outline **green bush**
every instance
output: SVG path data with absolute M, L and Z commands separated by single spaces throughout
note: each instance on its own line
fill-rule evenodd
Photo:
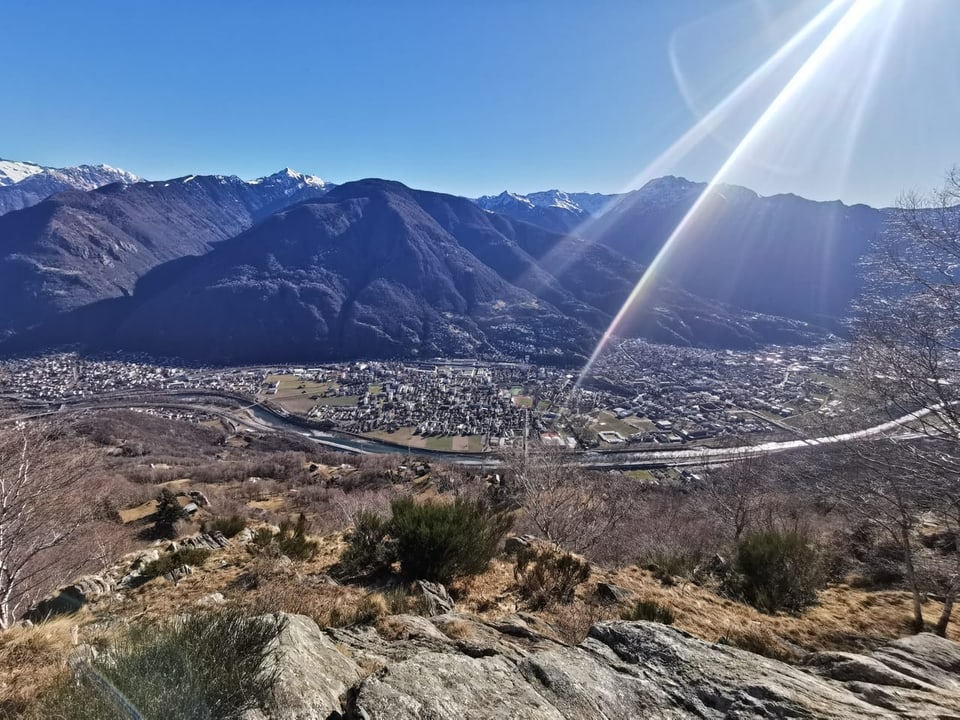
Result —
M 341 556 L 338 574 L 350 576 L 389 570 L 394 563 L 399 561 L 401 574 L 409 580 L 420 579 L 446 583 L 457 577 L 482 573 L 496 553 L 500 542 L 513 523 L 509 515 L 492 511 L 482 502 L 457 498 L 453 503 L 419 502 L 406 498 L 392 502 L 392 518 L 386 519 L 362 512 L 357 518 L 354 529 L 347 537 L 347 548 Z
M 492 512 L 483 502 L 458 498 L 453 503 L 417 502 L 410 498 L 393 501 L 390 533 L 396 543 L 396 555 L 402 575 L 411 580 L 419 579 L 447 583 L 456 577 L 480 574 L 486 570 L 490 561 L 496 554 L 499 544 L 512 525 L 512 519 L 508 514 Z
M 130 630 L 112 650 L 78 666 L 80 683 L 67 680 L 41 700 L 31 713 L 30 718 L 59 718 L 63 720 L 129 720 L 132 716 L 150 720 L 233 720 L 267 702 L 276 681 L 276 671 L 265 670 L 264 662 L 271 643 L 283 629 L 283 621 L 273 616 L 251 618 L 232 611 L 213 614 L 197 614 L 156 626 L 139 626 Z
M 269 528 L 260 528 L 253 533 L 250 548 L 253 553 L 271 556 L 285 556 L 293 560 L 309 560 L 315 557 L 319 546 L 318 542 L 309 540 L 307 536 L 310 528 L 305 516 L 302 512 L 295 523 L 287 520 L 280 522 L 278 534 L 273 534 Z
M 668 625 L 672 625 L 675 619 L 673 612 L 667 607 L 658 602 L 651 600 L 645 600 L 641 599 L 633 606 L 625 610 L 621 614 L 621 619 L 629 621 L 642 621 L 655 622 Z
M 211 554 L 211 550 L 200 548 L 182 548 L 172 553 L 162 554 L 159 559 L 148 564 L 144 569 L 142 575 L 146 579 L 162 576 L 183 565 L 189 565 L 195 567 L 201 566 Z
M 226 538 L 231 538 L 237 535 L 246 528 L 246 520 L 237 515 L 233 515 L 229 517 L 218 517 L 202 524 L 201 530 L 206 533 L 210 533 L 221 532 Z
M 825 585 L 825 577 L 819 552 L 800 533 L 768 531 L 751 534 L 741 539 L 737 546 L 734 561 L 734 570 L 725 584 L 726 591 L 736 595 L 763 612 L 772 613 L 781 610 L 796 612 L 816 602 L 817 591 Z
M 388 569 L 396 560 L 396 547 L 388 537 L 390 530 L 390 521 L 375 514 L 366 512 L 361 512 L 356 515 L 353 528 L 346 537 L 347 547 L 340 557 L 338 573 L 347 577 L 357 577 L 373 574 Z
M 175 526 L 178 521 L 186 519 L 188 515 L 180 504 L 176 495 L 168 488 L 162 488 L 156 499 L 157 508 L 154 514 L 154 529 L 157 534 L 164 537 L 173 537 L 175 533 Z
M 568 603 L 573 600 L 576 586 L 588 580 L 591 571 L 589 563 L 573 554 L 548 547 L 525 547 L 518 553 L 514 574 L 521 595 L 532 609 L 541 609 L 557 603 Z

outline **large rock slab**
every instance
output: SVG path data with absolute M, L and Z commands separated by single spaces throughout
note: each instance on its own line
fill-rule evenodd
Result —
M 334 642 L 308 617 L 297 615 L 287 615 L 285 628 L 275 641 L 265 670 L 278 669 L 278 679 L 270 706 L 263 710 L 271 720 L 325 720 L 341 710 L 341 698 L 364 675 L 359 666 L 339 650 Z
M 528 632 L 519 646 L 517 634 L 502 635 L 496 624 L 451 614 L 433 619 L 441 629 L 457 621 L 472 635 L 472 641 L 435 644 L 419 653 L 404 639 L 406 651 L 357 684 L 346 697 L 343 717 L 369 720 L 396 718 L 475 720 L 491 718 L 602 718 L 609 720 L 641 718 L 818 718 L 839 720 L 849 718 L 931 718 L 960 717 L 960 645 L 926 635 L 898 641 L 869 657 L 833 652 L 811 656 L 808 667 L 793 666 L 724 645 L 707 643 L 677 629 L 655 623 L 614 621 L 596 625 L 581 646 L 569 647 Z M 375 630 L 364 636 L 363 652 L 376 650 Z

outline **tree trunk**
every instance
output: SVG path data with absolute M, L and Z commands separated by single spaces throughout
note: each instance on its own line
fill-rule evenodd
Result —
M 922 611 L 922 602 L 920 590 L 917 581 L 912 554 L 912 548 L 909 535 L 909 529 L 905 527 L 901 529 L 901 545 L 904 555 L 904 562 L 906 579 L 912 595 L 913 613 L 912 629 L 916 633 L 921 633 L 924 629 L 924 621 Z
M 946 632 L 951 616 L 955 597 L 955 593 L 951 592 L 945 597 L 942 612 L 934 630 L 935 634 L 942 637 L 946 637 Z

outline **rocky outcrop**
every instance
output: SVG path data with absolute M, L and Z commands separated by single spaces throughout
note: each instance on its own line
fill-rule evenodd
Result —
M 108 596 L 113 593 L 116 586 L 116 579 L 107 575 L 91 575 L 82 577 L 71 584 L 61 588 L 53 594 L 37 603 L 28 613 L 28 617 L 33 620 L 41 620 L 56 615 L 76 612 L 85 605 Z
M 338 649 L 336 644 L 311 620 L 303 616 L 288 616 L 284 629 L 274 643 L 273 653 L 270 657 L 272 665 L 264 670 L 276 670 L 278 674 L 270 707 L 264 709 L 264 715 L 272 720 L 325 720 L 341 709 L 341 698 L 363 675 L 361 668 L 349 657 Z
M 175 543 L 171 543 L 171 551 L 184 548 L 197 549 L 205 549 L 215 551 L 226 547 L 230 545 L 230 540 L 224 536 L 221 532 L 217 531 L 211 533 L 203 533 L 193 536 L 181 539 Z
M 635 594 L 623 587 L 607 582 L 598 582 L 596 586 L 595 594 L 598 600 L 604 604 L 623 604 L 635 601 Z
M 273 707 L 263 709 L 263 717 L 287 720 L 336 717 L 368 720 L 518 718 L 530 719 L 617 718 L 939 718 L 960 716 L 960 645 L 931 635 L 920 635 L 896 641 L 868 656 L 843 653 L 813 653 L 802 666 L 793 666 L 724 645 L 707 643 L 675 628 L 647 622 L 610 622 L 594 625 L 585 641 L 573 648 L 549 637 L 549 627 L 533 618 L 510 617 L 491 624 L 469 616 L 448 613 L 434 617 L 390 616 L 373 625 L 322 631 L 308 618 L 291 616 L 273 657 L 281 677 Z
M 434 616 L 452 612 L 454 609 L 454 602 L 451 598 L 446 589 L 442 584 L 421 580 L 416 583 L 418 591 L 422 596 L 427 616 Z
M 145 574 L 150 564 L 160 559 L 163 554 L 175 552 L 179 549 L 190 548 L 216 551 L 227 547 L 232 543 L 221 532 L 199 534 L 164 544 L 153 549 L 137 551 L 124 556 L 111 567 L 98 574 L 81 577 L 69 585 L 63 586 L 38 602 L 26 612 L 26 618 L 33 620 L 45 619 L 52 616 L 76 612 L 86 605 L 112 596 L 116 593 L 143 584 L 150 577 Z M 182 565 L 163 575 L 169 582 L 176 583 L 194 571 L 189 565 Z

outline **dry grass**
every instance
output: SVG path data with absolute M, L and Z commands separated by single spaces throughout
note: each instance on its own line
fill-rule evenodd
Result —
M 445 621 L 438 621 L 435 623 L 438 629 L 446 636 L 454 640 L 466 640 L 471 638 L 474 633 L 474 625 L 459 618 L 453 618 Z
M 842 585 L 831 586 L 819 593 L 819 603 L 798 615 L 786 614 L 766 615 L 749 606 L 719 595 L 714 588 L 698 586 L 689 581 L 667 587 L 646 570 L 633 566 L 617 570 L 606 570 L 595 566 L 590 580 L 578 588 L 575 602 L 542 612 L 541 616 L 559 628 L 565 641 L 580 642 L 593 622 L 619 617 L 622 607 L 595 607 L 591 595 L 596 582 L 607 581 L 628 589 L 639 599 L 656 601 L 675 614 L 674 626 L 711 642 L 724 641 L 753 650 L 766 646 L 770 655 L 788 657 L 792 654 L 791 645 L 810 651 L 825 650 L 870 650 L 886 642 L 910 633 L 910 596 L 904 591 L 870 591 Z M 485 574 L 456 581 L 449 587 L 459 610 L 490 618 L 524 609 L 513 578 L 513 563 L 496 559 Z M 925 615 L 932 623 L 938 616 L 943 605 L 930 599 L 924 606 Z M 949 638 L 960 641 L 960 618 L 956 618 L 948 632 Z
M 81 641 L 115 619 L 159 620 L 192 609 L 200 598 L 219 591 L 230 604 L 256 612 L 285 612 L 308 615 L 324 627 L 374 622 L 386 638 L 402 629 L 391 625 L 390 615 L 421 612 L 416 597 L 403 587 L 375 593 L 365 587 L 333 585 L 324 579 L 345 549 L 342 533 L 335 532 L 319 538 L 319 553 L 311 560 L 281 567 L 274 561 L 254 557 L 244 548 L 236 545 L 214 553 L 201 569 L 175 586 L 160 577 L 117 597 L 98 602 L 80 614 L 0 635 L 0 718 L 11 716 L 63 671 L 64 661 L 73 645 L 73 627 L 79 627 Z M 632 592 L 635 598 L 659 603 L 675 614 L 674 626 L 712 642 L 724 642 L 771 657 L 792 660 L 803 650 L 868 650 L 909 632 L 910 608 L 908 593 L 896 591 L 871 591 L 839 584 L 820 592 L 819 604 L 798 615 L 766 615 L 718 594 L 715 589 L 681 581 L 668 586 L 637 565 L 614 570 L 594 565 L 590 580 L 578 587 L 574 601 L 539 613 L 544 628 L 565 643 L 578 644 L 595 622 L 618 618 L 624 607 L 596 605 L 592 594 L 598 581 L 612 582 Z M 459 611 L 491 620 L 526 609 L 516 584 L 513 561 L 499 557 L 482 575 L 458 579 L 448 587 Z M 242 486 L 203 487 L 218 508 L 234 503 L 242 508 L 241 495 L 250 494 L 246 501 L 265 501 L 277 512 L 293 511 L 295 503 L 308 503 L 308 517 L 323 520 L 320 504 L 333 506 L 367 498 L 365 489 L 347 496 L 340 489 L 315 493 L 306 485 L 296 493 L 276 493 Z M 468 622 L 454 620 L 439 624 L 438 629 L 452 639 L 466 639 L 473 632 Z M 940 612 L 940 604 L 929 600 L 924 612 L 932 622 Z M 950 628 L 950 638 L 960 640 L 960 619 Z M 424 494 L 435 495 L 435 488 L 428 485 Z
M 16 718 L 35 698 L 40 690 L 55 682 L 63 673 L 67 657 L 75 646 L 74 642 L 91 642 L 96 639 L 91 627 L 92 615 L 88 610 L 71 616 L 52 619 L 29 628 L 17 627 L 0 634 L 0 718 Z

